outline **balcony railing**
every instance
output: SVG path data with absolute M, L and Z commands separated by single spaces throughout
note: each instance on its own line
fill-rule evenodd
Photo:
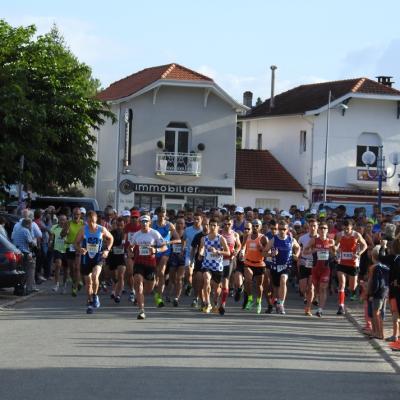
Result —
M 184 153 L 165 152 L 161 153 L 156 153 L 156 175 L 190 175 L 199 176 L 201 173 L 201 155 L 194 153 Z

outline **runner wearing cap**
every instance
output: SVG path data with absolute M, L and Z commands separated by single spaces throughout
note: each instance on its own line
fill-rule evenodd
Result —
M 150 227 L 151 220 L 149 215 L 144 215 L 139 218 L 141 228 L 138 232 L 134 233 L 130 243 L 130 251 L 134 253 L 135 261 L 133 270 L 134 276 L 134 285 L 139 312 L 137 318 L 140 320 L 147 318 L 144 311 L 144 294 L 150 294 L 154 288 L 157 263 L 156 256 L 157 250 L 162 252 L 168 249 L 160 233 Z
M 82 227 L 77 236 L 75 242 L 76 252 L 82 256 L 81 267 L 81 273 L 84 278 L 87 296 L 87 313 L 92 314 L 95 308 L 100 308 L 100 303 L 98 295 L 99 283 L 99 279 L 104 259 L 108 257 L 110 251 L 114 241 L 113 237 L 105 227 L 97 224 L 97 215 L 95 211 L 89 211 L 87 216 L 88 220 L 86 225 Z M 107 244 L 103 252 L 102 248 L 103 240 Z
M 235 212 L 234 210 L 235 218 L 233 222 L 233 226 L 232 229 L 240 235 L 242 235 L 243 234 L 245 221 L 244 215 L 244 211 L 243 207 L 236 207 Z
M 177 243 L 181 241 L 176 232 L 173 224 L 166 220 L 166 211 L 164 207 L 158 207 L 155 211 L 154 222 L 153 220 L 152 228 L 159 232 L 167 246 L 166 250 L 160 251 L 160 250 L 156 253 L 157 263 L 157 281 L 154 296 L 155 303 L 160 308 L 164 306 L 163 295 L 165 284 L 165 273 L 168 260 L 171 253 L 170 242 Z
M 247 236 L 246 240 L 243 244 L 244 250 L 244 266 L 245 288 L 248 298 L 245 308 L 247 310 L 251 310 L 254 304 L 252 292 L 253 278 L 255 278 L 256 284 L 256 312 L 260 315 L 262 307 L 262 298 L 264 277 L 266 270 L 264 259 L 266 255 L 266 250 L 268 243 L 268 239 L 263 235 L 260 232 L 262 224 L 259 219 L 252 220 L 252 233 Z
M 127 255 L 126 258 L 126 269 L 125 276 L 129 289 L 129 295 L 128 299 L 131 303 L 135 301 L 134 286 L 133 274 L 134 258 L 134 254 L 129 251 L 130 246 L 132 242 L 134 233 L 139 231 L 142 228 L 139 222 L 140 212 L 136 209 L 131 209 L 130 212 L 131 217 L 129 223 L 126 224 L 124 229 L 125 237 L 125 246 Z
M 288 225 L 283 219 L 278 224 L 278 234 L 273 237 L 269 242 L 266 251 L 270 253 L 272 257 L 273 263 L 271 270 L 271 275 L 274 291 L 274 295 L 277 299 L 276 311 L 280 314 L 285 314 L 284 301 L 285 303 L 287 292 L 287 282 L 292 265 L 292 257 L 297 258 L 300 252 L 300 247 L 296 240 L 289 234 Z

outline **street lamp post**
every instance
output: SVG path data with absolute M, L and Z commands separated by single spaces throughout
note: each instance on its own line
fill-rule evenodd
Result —
M 368 150 L 362 154 L 362 161 L 367 167 L 368 176 L 373 180 L 378 179 L 378 207 L 381 211 L 382 201 L 382 185 L 383 179 L 390 179 L 395 175 L 397 166 L 400 162 L 400 153 L 391 153 L 389 156 L 389 160 L 394 166 L 394 170 L 392 174 L 388 174 L 385 168 L 385 158 L 383 155 L 383 147 L 381 144 L 378 148 L 378 157 L 372 151 Z M 371 171 L 370 168 L 375 162 L 376 160 L 376 171 Z

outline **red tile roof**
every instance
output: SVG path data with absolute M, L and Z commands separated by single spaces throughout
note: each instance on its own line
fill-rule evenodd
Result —
M 198 81 L 214 82 L 211 78 L 201 74 L 175 63 L 165 65 L 159 66 L 144 69 L 120 80 L 113 83 L 107 88 L 98 94 L 97 98 L 104 101 L 114 100 L 126 97 L 135 93 L 155 82 L 160 79 L 169 80 Z
M 367 78 L 359 78 L 353 79 L 327 82 L 314 84 L 302 85 L 274 97 L 274 108 L 270 110 L 270 98 L 258 106 L 253 108 L 244 118 L 248 118 L 279 115 L 302 114 L 307 111 L 317 109 L 327 104 L 329 90 L 331 90 L 333 100 L 341 97 L 349 93 L 380 94 L 381 95 L 400 95 L 400 91 Z
M 252 189 L 265 190 L 288 191 L 305 192 L 305 190 L 300 184 L 268 150 L 256 150 L 245 149 L 236 151 L 236 181 L 235 186 L 239 189 Z

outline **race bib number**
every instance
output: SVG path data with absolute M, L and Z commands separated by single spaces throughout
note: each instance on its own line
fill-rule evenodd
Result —
M 92 244 L 88 243 L 86 246 L 87 251 L 90 257 L 94 257 L 99 251 L 99 245 L 97 244 Z
M 312 268 L 313 266 L 313 260 L 311 259 L 306 259 L 305 262 L 305 267 L 308 268 Z
M 58 237 L 57 239 L 56 237 L 55 243 L 56 247 L 60 248 L 64 246 L 64 239 L 60 237 Z
M 69 251 L 74 252 L 76 251 L 76 249 L 74 245 L 72 244 L 70 244 L 69 247 Z
M 287 267 L 287 265 L 278 265 L 277 264 L 276 269 L 278 273 L 284 271 Z
M 182 244 L 172 244 L 172 249 L 173 253 L 181 253 L 182 251 Z
M 351 252 L 342 252 L 341 255 L 341 259 L 346 260 L 353 260 L 354 256 L 355 255 Z
M 330 260 L 329 259 L 329 251 L 325 250 L 319 250 L 321 251 L 317 251 L 317 260 L 324 261 Z
M 151 251 L 149 247 L 148 246 L 144 246 L 143 245 L 139 246 L 139 255 L 142 256 L 149 256 L 151 255 Z
M 211 261 L 218 261 L 222 260 L 222 256 L 217 254 L 217 253 L 214 254 L 210 252 L 207 252 L 206 255 L 206 260 Z
M 119 255 L 125 254 L 124 253 L 124 248 L 120 247 L 113 247 L 112 252 L 114 253 L 112 254 Z

